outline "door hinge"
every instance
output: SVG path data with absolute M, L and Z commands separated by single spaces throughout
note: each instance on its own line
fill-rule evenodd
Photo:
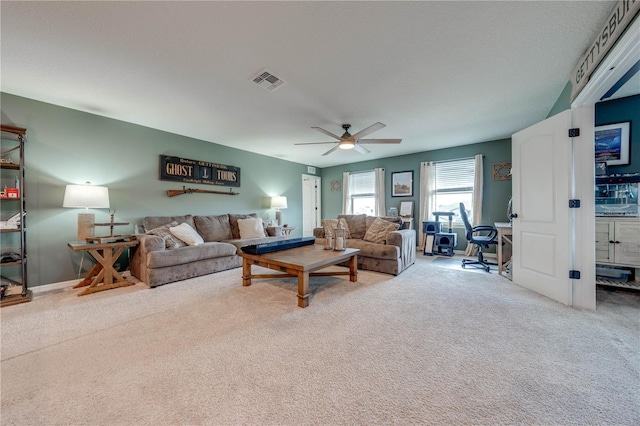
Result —
M 580 279 L 580 271 L 576 270 L 570 270 L 569 273 L 569 278 L 572 279 Z
M 580 136 L 580 129 L 578 128 L 572 128 L 568 130 L 568 137 L 573 138 L 571 137 L 576 137 Z
M 580 208 L 580 200 L 578 199 L 570 199 L 569 202 L 569 208 Z

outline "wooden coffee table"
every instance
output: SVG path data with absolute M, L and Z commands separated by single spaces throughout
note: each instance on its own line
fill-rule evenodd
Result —
M 309 245 L 300 247 L 258 255 L 243 253 L 238 253 L 243 259 L 243 286 L 250 286 L 252 278 L 298 277 L 298 307 L 305 308 L 309 303 L 309 276 L 323 276 L 348 275 L 351 282 L 357 282 L 357 255 L 361 250 L 349 248 L 343 251 L 324 250 L 323 246 L 317 245 Z M 349 271 L 314 272 L 320 270 L 349 260 Z M 252 274 L 250 268 L 255 265 L 281 272 L 283 274 Z

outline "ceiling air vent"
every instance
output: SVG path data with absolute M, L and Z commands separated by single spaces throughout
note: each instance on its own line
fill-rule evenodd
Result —
M 272 91 L 276 90 L 278 87 L 282 86 L 286 81 L 282 80 L 274 75 L 269 71 L 265 69 L 261 71 L 257 74 L 251 78 L 254 82 L 267 90 Z

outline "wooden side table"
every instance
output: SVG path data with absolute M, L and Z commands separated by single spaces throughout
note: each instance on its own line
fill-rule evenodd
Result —
M 88 252 L 97 262 L 87 275 L 81 282 L 74 286 L 74 288 L 87 287 L 77 295 L 81 296 L 114 288 L 134 285 L 134 283 L 126 280 L 114 267 L 114 264 L 126 248 L 134 247 L 138 245 L 138 240 L 133 237 L 126 241 L 121 241 L 102 243 L 89 243 L 82 241 L 69 242 L 68 245 L 73 251 L 79 251 Z

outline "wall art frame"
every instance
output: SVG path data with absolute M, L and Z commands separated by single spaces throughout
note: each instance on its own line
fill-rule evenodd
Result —
M 494 163 L 492 166 L 492 179 L 495 181 L 507 180 L 511 180 L 511 166 L 512 168 L 511 162 L 504 162 L 500 163 Z
M 403 171 L 401 172 L 392 172 L 391 177 L 392 197 L 413 197 L 413 171 Z
M 630 141 L 630 122 L 621 122 L 606 125 L 598 126 L 594 128 L 595 138 L 595 162 L 606 162 L 607 166 L 620 165 L 628 165 L 630 161 L 629 151 Z

